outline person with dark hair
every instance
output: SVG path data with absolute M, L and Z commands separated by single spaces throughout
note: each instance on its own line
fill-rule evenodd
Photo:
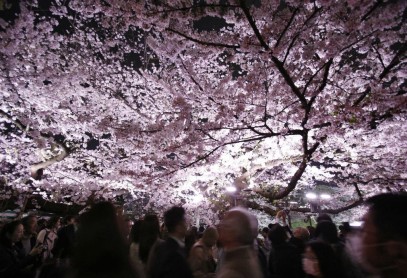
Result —
M 342 222 L 342 223 L 339 227 L 339 237 L 340 241 L 344 243 L 346 240 L 346 236 L 351 232 L 351 228 L 349 222 Z
M 145 216 L 140 229 L 140 243 L 139 256 L 144 265 L 147 264 L 150 252 L 154 245 L 159 241 L 161 242 L 160 237 L 160 229 L 159 220 L 156 214 L 151 214 Z
M 156 245 L 151 254 L 148 262 L 147 271 L 149 277 L 154 278 L 181 278 L 179 277 L 188 278 L 193 277 L 192 272 L 189 266 L 186 258 L 185 243 L 185 238 L 187 230 L 187 225 L 185 217 L 185 210 L 181 207 L 173 207 L 164 213 L 164 223 L 168 230 L 168 238 L 163 242 Z
M 272 228 L 269 233 L 269 238 L 272 246 L 269 257 L 269 272 L 271 277 L 282 278 L 301 278 L 304 274 L 302 270 L 301 263 L 301 255 L 299 250 L 293 245 L 287 242 L 288 238 L 285 228 L 278 224 L 275 224 Z
M 137 269 L 139 273 L 141 278 L 146 277 L 145 272 L 145 265 L 143 265 L 143 263 L 140 258 L 139 252 L 140 246 L 140 232 L 143 221 L 144 220 L 138 220 L 136 221 L 135 221 L 131 229 L 130 234 L 130 239 L 131 241 L 129 253 L 130 258 L 130 262 L 131 262 L 135 269 Z
M 314 239 L 315 237 L 315 229 L 316 231 L 315 227 L 311 226 L 307 226 L 306 229 L 308 230 L 310 237 L 310 239 Z
M 42 251 L 42 246 L 35 247 L 26 255 L 23 250 L 16 245 L 16 242 L 20 241 L 23 235 L 23 224 L 19 221 L 12 221 L 4 226 L 1 231 L 0 236 L 0 277 L 26 278 L 34 276 L 34 270 L 28 267 L 36 262 L 36 258 L 38 254 Z
M 202 237 L 194 244 L 189 255 L 189 263 L 193 272 L 194 278 L 206 278 L 213 277 L 216 269 L 216 263 L 213 257 L 212 248 L 216 243 L 218 239 L 218 233 L 215 227 L 208 227 L 203 233 Z
M 324 220 L 325 221 L 322 221 L 318 222 L 315 232 L 315 238 L 316 238 L 329 244 L 339 244 L 339 240 L 337 227 L 336 226 L 333 222 Z
M 320 241 L 313 241 L 308 243 L 305 250 L 302 261 L 303 269 L 307 276 L 307 277 L 328 278 L 342 278 L 341 270 L 339 266 L 336 261 L 337 258 L 332 247 L 328 244 L 324 242 Z
M 69 266 L 71 258 L 73 254 L 73 250 L 75 242 L 76 232 L 78 228 L 77 217 L 75 216 L 68 222 L 66 222 L 71 224 L 69 224 L 59 229 L 57 233 L 57 238 L 54 244 L 54 248 L 52 250 L 54 257 L 59 259 L 59 261 L 62 265 Z
M 200 237 L 201 239 L 204 229 L 202 232 L 198 232 L 198 228 L 196 226 L 192 226 L 187 232 L 187 234 L 185 238 L 185 247 L 187 256 L 188 258 L 191 249 L 193 245 L 197 242 Z M 203 227 L 202 225 L 200 228 Z
M 22 218 L 21 222 L 24 228 L 24 232 L 22 237 L 20 241 L 15 244 L 23 250 L 25 254 L 29 254 L 31 250 L 35 247 L 36 243 L 37 233 L 37 217 L 34 215 L 29 215 L 23 218 Z
M 268 255 L 271 249 L 271 243 L 268 237 L 268 236 L 270 229 L 268 227 L 264 227 L 261 231 L 260 235 L 261 234 L 263 238 L 263 243 L 262 247 L 265 253 L 268 257 Z
M 49 222 L 44 218 L 40 218 L 39 220 L 38 218 L 37 224 L 37 228 L 36 230 L 37 234 L 42 230 L 46 228 L 48 226 L 47 222 Z
M 315 233 L 316 240 L 324 242 L 330 245 L 334 252 L 337 259 L 337 263 L 343 271 L 341 276 L 345 278 L 350 278 L 361 277 L 360 270 L 354 264 L 345 250 L 345 246 L 343 242 L 341 242 L 338 235 L 338 231 L 336 226 L 333 222 L 327 221 L 320 221 L 317 225 Z
M 114 278 L 129 278 L 138 277 L 136 270 L 131 266 L 128 255 L 128 247 L 122 227 L 123 219 L 119 219 L 119 217 L 116 213 L 116 209 L 110 202 L 101 202 L 92 206 L 90 210 L 82 215 L 80 219 L 79 228 L 76 237 L 77 242 L 72 260 L 72 278 Z
M 63 228 L 64 227 L 68 225 L 74 224 L 74 223 L 76 220 L 76 216 L 74 215 L 66 215 L 63 219 L 61 225 L 62 223 Z
M 126 236 L 126 239 L 130 245 L 131 243 L 131 230 L 134 224 L 134 221 L 129 217 L 125 217 L 124 220 L 123 226 L 124 232 Z
M 316 219 L 317 224 L 318 223 L 322 221 L 326 221 L 333 222 L 331 217 L 327 214 L 326 213 L 322 213 L 318 215 Z
M 49 219 L 49 220 L 47 224 L 47 228 L 44 229 L 40 231 L 37 237 L 37 243 L 35 244 L 39 245 L 39 244 L 43 245 L 43 250 L 41 256 L 42 263 L 53 258 L 53 254 L 51 251 L 53 250 L 55 241 L 57 238 L 57 232 L 60 226 L 60 217 L 58 216 L 54 216 Z
M 407 277 L 407 195 L 404 193 L 394 194 L 396 193 L 386 193 L 371 197 L 365 203 L 370 207 L 364 218 L 364 224 L 361 233 L 348 237 L 347 244 L 351 255 L 368 271 L 383 278 L 398 278 Z

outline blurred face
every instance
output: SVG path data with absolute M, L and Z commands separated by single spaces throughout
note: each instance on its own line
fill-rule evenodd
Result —
M 37 221 L 36 217 L 32 217 L 28 219 L 27 227 L 25 231 L 23 231 L 27 234 L 34 234 L 36 232 L 37 228 Z
M 305 273 L 313 276 L 320 277 L 321 275 L 319 267 L 319 263 L 317 257 L 310 247 L 307 247 L 303 256 L 303 262 L 302 260 L 303 268 L 303 269 Z
M 23 235 L 24 229 L 22 224 L 19 224 L 16 228 L 11 235 L 8 235 L 9 239 L 14 243 L 20 241 Z
M 365 263 L 367 268 L 371 269 L 371 267 L 378 269 L 388 266 L 392 264 L 392 258 L 386 254 L 385 245 L 386 241 L 381 239 L 379 231 L 373 221 L 373 214 L 371 210 L 364 216 L 364 224 L 361 233 L 361 252 L 363 260 Z
M 56 230 L 60 228 L 61 224 L 60 218 L 56 223 L 54 227 Z
M 184 237 L 186 236 L 188 228 L 188 225 L 186 219 L 185 219 L 177 225 L 177 229 L 178 233 L 182 235 Z

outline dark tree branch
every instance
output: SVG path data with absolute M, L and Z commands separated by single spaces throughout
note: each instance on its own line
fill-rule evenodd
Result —
M 246 0 L 239 0 L 239 3 L 247 19 L 257 38 L 261 45 L 265 50 L 269 50 L 269 47 L 260 33 L 253 18 L 250 13 L 249 9 L 246 4 Z
M 325 65 L 325 70 L 324 74 L 323 79 L 319 88 L 318 89 L 319 93 L 320 91 L 321 93 L 326 86 L 329 73 L 330 68 L 333 62 L 333 58 L 329 59 L 327 63 Z
M 334 214 L 338 214 L 340 213 L 356 207 L 361 205 L 365 202 L 364 201 L 360 199 L 358 200 L 357 200 L 348 205 L 341 207 L 333 209 L 322 209 L 318 212 L 323 213 Z M 306 213 L 311 212 L 311 209 L 309 208 L 291 208 L 290 211 Z
M 229 48 L 237 50 L 237 49 L 241 47 L 238 45 L 231 45 L 219 43 L 208 42 L 199 40 L 189 36 L 174 29 L 168 28 L 166 30 L 177 34 L 186 39 L 202 45 L 211 46 L 216 47 Z
M 383 4 L 383 1 L 382 0 L 378 0 L 371 8 L 362 18 L 361 21 L 363 21 L 367 20 L 368 17 L 378 8 Z
M 277 68 L 285 80 L 287 84 L 288 84 L 292 91 L 297 97 L 301 103 L 303 108 L 305 109 L 307 106 L 307 101 L 306 99 L 297 86 L 295 85 L 293 80 L 285 68 L 282 62 L 276 57 L 272 55 L 272 59 Z
M 183 66 L 188 75 L 196 86 L 200 89 L 199 90 L 203 92 L 204 91 L 200 84 L 195 79 L 190 73 L 187 69 L 182 59 L 180 57 L 181 63 Z
M 401 47 L 387 67 L 386 66 L 380 75 L 379 78 L 381 81 L 395 66 L 401 62 L 401 58 L 407 50 L 407 43 L 404 43 L 402 47 Z
M 176 12 L 184 12 L 191 11 L 199 9 L 208 8 L 229 8 L 233 9 L 240 8 L 240 6 L 238 5 L 234 5 L 216 4 L 205 4 L 201 5 L 196 5 L 185 7 L 162 10 L 155 12 L 148 13 L 147 15 L 151 16 L 159 14 L 166 14 Z
M 308 136 L 306 132 L 302 137 L 303 139 L 303 157 L 301 162 L 297 170 L 293 176 L 291 178 L 287 186 L 280 191 L 276 193 L 271 195 L 271 200 L 281 199 L 287 196 L 295 189 L 298 182 L 301 178 L 308 164 L 308 162 L 311 158 L 312 155 L 316 150 L 320 144 L 319 142 L 315 143 L 309 150 L 308 147 L 308 142 L 307 138 Z
M 359 105 L 370 93 L 371 91 L 371 87 L 367 87 L 360 97 L 356 100 L 352 106 L 355 107 Z
M 301 28 L 293 38 L 290 43 L 288 47 L 284 58 L 282 63 L 284 64 L 289 55 L 290 52 L 295 43 L 295 42 L 300 35 L 302 30 L 308 23 L 310 21 L 316 16 L 318 12 L 322 10 L 322 7 L 318 7 L 320 8 L 316 8 L 313 12 L 305 21 Z
M 374 49 L 378 56 L 378 58 L 380 62 L 383 67 L 383 68 L 387 68 L 386 67 L 380 53 L 377 48 L 373 45 L 372 46 L 373 50 Z
M 299 8 L 296 8 L 292 14 L 292 15 L 289 21 L 278 38 L 274 47 L 278 47 L 278 46 L 280 43 L 283 37 L 291 25 L 295 17 L 299 10 Z
M 262 211 L 269 215 L 274 216 L 277 212 L 277 211 L 267 206 L 263 206 L 253 201 L 246 201 L 245 204 L 248 208 L 250 208 Z
M 353 184 L 358 195 L 360 200 L 363 200 L 363 196 L 357 184 L 358 183 L 353 183 Z
M 363 36 L 351 43 L 341 49 L 338 53 L 340 53 L 346 50 L 356 44 L 371 36 L 379 30 L 375 30 L 371 32 L 370 33 Z
M 19 119 L 16 119 L 6 112 L 0 109 L 0 115 L 4 116 L 6 118 L 15 124 L 17 128 L 19 128 L 21 131 L 26 132 L 27 130 L 27 126 L 22 123 Z

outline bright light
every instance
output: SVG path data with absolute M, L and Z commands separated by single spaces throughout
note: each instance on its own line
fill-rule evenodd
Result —
M 227 188 L 226 186 L 226 191 L 232 193 L 236 192 L 237 188 L 236 190 L 236 187 L 232 186 L 228 186 Z
M 310 193 L 312 192 L 308 193 L 305 195 L 307 199 L 317 199 L 317 195 L 314 193 Z
M 349 225 L 352 227 L 361 227 L 363 225 L 363 221 L 353 221 L 355 222 L 351 222 Z
M 327 200 L 331 199 L 331 196 L 328 194 L 321 194 L 320 197 L 322 199 Z

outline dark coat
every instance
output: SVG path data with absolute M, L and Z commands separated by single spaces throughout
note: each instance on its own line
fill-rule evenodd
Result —
M 36 258 L 30 255 L 25 255 L 23 250 L 16 245 L 12 246 L 7 246 L 3 244 L 0 244 L 0 277 L 16 278 L 25 277 L 31 277 L 32 273 L 30 271 L 26 271 L 25 268 L 30 265 L 34 263 Z
M 304 277 L 304 273 L 302 269 L 302 263 L 301 254 L 297 248 L 293 245 L 289 243 L 285 242 L 284 243 L 277 245 L 272 246 L 269 258 L 269 269 L 270 277 L 275 278 L 300 278 Z
M 147 270 L 148 277 L 153 278 L 193 278 L 192 272 L 187 262 L 185 249 L 179 246 L 179 244 L 173 239 L 170 237 L 165 241 L 156 245 L 151 254 L 149 260 Z
M 57 239 L 55 243 L 54 247 L 52 251 L 55 257 L 63 259 L 72 257 L 74 247 L 75 243 L 76 232 L 75 231 L 75 227 L 72 223 L 60 229 L 57 233 L 58 238 Z
M 32 236 L 29 238 L 30 244 L 30 251 L 35 247 L 36 243 L 36 236 Z M 28 252 L 26 255 L 26 253 L 24 249 L 23 245 L 21 241 L 17 242 L 14 244 L 23 251 L 26 256 L 27 254 L 28 256 Z

